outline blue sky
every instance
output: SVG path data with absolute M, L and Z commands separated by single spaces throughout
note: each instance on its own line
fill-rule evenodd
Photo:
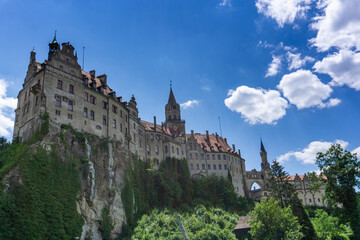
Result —
M 16 97 L 26 73 L 30 52 L 34 46 L 38 61 L 42 62 L 47 57 L 48 47 L 56 29 L 58 42 L 69 42 L 77 49 L 80 63 L 85 45 L 85 71 L 95 69 L 98 75 L 107 73 L 109 86 L 127 101 L 134 93 L 137 100 L 141 118 L 150 122 L 155 114 L 160 122 L 164 120 L 164 109 L 169 93 L 169 83 L 172 79 L 175 96 L 178 102 L 183 104 L 182 116 L 186 121 L 187 132 L 220 132 L 218 119 L 220 115 L 223 136 L 240 148 L 248 170 L 260 167 L 260 137 L 262 138 L 270 160 L 279 159 L 291 174 L 300 174 L 317 169 L 314 160 L 316 151 L 325 151 L 332 143 L 339 142 L 350 151 L 360 152 L 359 126 L 360 78 L 360 7 L 356 0 L 219 0 L 197 1 L 176 0 L 150 1 L 36 1 L 0 0 L 0 135 L 12 138 L 13 109 L 16 105 Z

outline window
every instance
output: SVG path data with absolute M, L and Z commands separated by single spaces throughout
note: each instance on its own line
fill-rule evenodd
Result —
M 224 153 L 223 157 L 223 160 L 226 160 L 226 155 Z
M 221 160 L 221 156 L 219 154 L 218 156 L 217 154 L 218 160 Z
M 146 145 L 146 150 L 149 154 L 150 152 L 150 146 L 148 145 Z
M 189 154 L 189 159 L 192 159 L 192 153 Z
M 128 130 L 126 126 L 125 131 L 125 136 L 127 136 Z
M 56 96 L 56 107 L 61 107 L 61 97 L 60 96 Z
M 134 140 L 133 138 L 134 142 L 136 142 L 136 134 L 134 132 L 133 136 Z
M 90 101 L 92 104 L 96 104 L 96 97 L 95 97 L 91 95 L 90 96 Z
M 72 119 L 72 114 L 68 114 L 68 119 Z
M 120 124 L 120 132 L 122 132 L 123 131 L 122 124 L 121 122 Z
M 102 101 L 102 105 L 103 109 L 108 109 L 108 103 L 104 101 Z
M 61 111 L 57 110 L 55 112 L 56 115 L 60 116 L 60 112 Z
M 154 140 L 154 135 L 152 134 L 150 134 L 150 140 Z
M 216 164 L 213 164 L 213 170 L 216 170 Z
M 115 113 L 117 113 L 117 107 L 114 105 L 112 105 L 112 111 Z
M 133 127 L 135 130 L 136 128 L 136 126 L 134 122 Z
M 318 198 L 318 202 L 320 202 L 320 198 Z
M 113 119 L 113 128 L 116 128 L 116 121 L 117 120 Z
M 88 109 L 86 108 L 84 108 L 84 112 L 83 113 L 84 117 L 87 117 L 88 115 Z
M 122 112 L 122 110 L 120 110 L 120 117 L 122 118 L 123 117 Z
M 70 72 L 72 76 L 74 75 L 74 71 L 72 69 L 71 72 Z
M 84 100 L 87 101 L 88 101 L 88 93 L 86 91 L 84 95 Z
M 310 204 L 312 201 L 310 198 L 309 200 Z
M 196 164 L 196 170 L 197 170 L 201 169 L 199 168 L 199 164 Z
M 103 116 L 103 122 L 102 120 L 103 125 L 106 125 L 106 116 Z
M 179 148 L 175 149 L 177 150 L 177 155 L 179 155 Z
M 74 93 L 74 86 L 70 84 L 69 87 L 69 93 L 75 94 Z
M 94 114 L 95 116 L 94 111 L 91 111 L 90 115 L 90 119 L 93 120 L 95 120 L 94 116 Z
M 227 170 L 227 166 L 228 165 L 224 164 L 224 170 Z
M 159 148 L 157 144 L 155 147 L 155 151 L 157 155 L 159 152 Z
M 128 119 L 126 114 L 125 117 L 125 121 L 128 122 Z
M 195 153 L 195 159 L 198 159 L 198 155 L 199 154 Z
M 69 58 L 66 58 L 66 62 L 69 63 Z
M 212 160 L 215 160 L 215 155 L 212 155 Z
M 169 147 L 165 146 L 165 153 L 168 153 L 168 148 Z
M 190 170 L 194 170 L 193 164 L 190 164 Z
M 172 146 L 172 153 L 174 153 L 174 146 Z
M 70 100 L 68 102 L 68 109 L 69 111 L 73 111 L 73 102 L 74 101 Z
M 61 64 L 60 66 L 60 70 L 63 70 L 63 66 Z
M 222 166 L 223 165 L 219 164 L 219 170 L 222 170 Z
M 35 101 L 35 105 L 38 105 L 39 101 L 39 97 L 37 96 Z
M 202 170 L 205 170 L 205 164 L 202 164 Z
M 206 165 L 208 166 L 208 170 L 211 170 L 211 165 L 210 164 Z
M 208 153 L 206 156 L 207 161 L 208 160 L 210 159 L 210 155 Z
M 58 89 L 62 89 L 62 81 L 60 80 L 58 80 L 57 87 Z

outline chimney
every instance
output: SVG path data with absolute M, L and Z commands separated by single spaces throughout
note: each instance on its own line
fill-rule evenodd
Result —
M 209 143 L 209 133 L 207 129 L 206 131 L 206 138 Z
M 215 134 L 217 142 L 219 142 L 218 139 L 218 135 L 216 131 Z
M 95 70 L 92 70 L 89 72 L 91 76 L 91 79 L 94 79 L 95 77 Z
M 164 124 L 165 123 L 161 122 L 161 131 L 164 131 Z
M 227 144 L 227 138 L 224 138 L 225 143 Z
M 156 116 L 154 116 L 154 130 L 156 133 Z
M 235 145 L 236 144 L 232 144 L 233 149 L 236 153 Z
M 191 130 L 191 137 L 194 137 L 194 130 Z
M 238 149 L 238 153 L 241 159 L 241 153 L 240 149 Z

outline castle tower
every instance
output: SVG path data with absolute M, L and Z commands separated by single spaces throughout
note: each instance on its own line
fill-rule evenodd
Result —
M 261 163 L 261 169 L 264 170 L 270 170 L 270 164 L 268 162 L 267 157 L 267 153 L 263 144 L 262 140 L 261 138 L 260 149 L 260 154 L 262 162 Z
M 165 115 L 166 119 L 165 121 L 166 125 L 170 130 L 173 136 L 176 137 L 181 136 L 185 136 L 185 121 L 181 119 L 181 111 L 180 106 L 176 101 L 172 88 L 172 85 L 170 85 L 170 91 L 169 95 L 168 102 L 165 106 Z
M 56 39 L 56 32 L 55 30 L 55 34 L 53 39 L 52 42 L 49 43 L 49 47 L 48 60 L 50 60 L 53 55 L 56 51 L 60 49 L 60 45 L 58 43 Z

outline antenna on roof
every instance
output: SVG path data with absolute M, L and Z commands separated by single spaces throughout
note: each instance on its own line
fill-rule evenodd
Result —
M 219 121 L 220 132 L 220 136 L 222 137 L 222 133 L 221 124 L 220 116 L 218 117 Z
M 82 66 L 83 71 L 84 69 L 84 55 L 85 47 L 83 45 L 83 53 Z
M 172 80 L 170 80 L 170 88 L 172 88 Z

